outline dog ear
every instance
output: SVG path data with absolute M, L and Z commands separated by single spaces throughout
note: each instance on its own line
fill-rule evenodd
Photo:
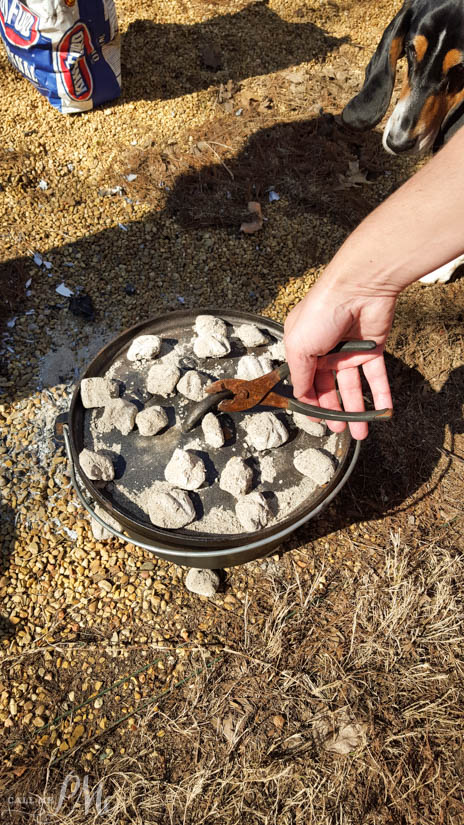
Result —
M 434 144 L 433 149 L 434 153 L 438 151 L 442 146 L 450 140 L 457 131 L 464 127 L 464 104 L 462 101 L 448 113 L 443 122 Z
M 383 117 L 388 107 L 391 97 L 395 80 L 395 73 L 397 60 L 404 55 L 404 43 L 409 24 L 410 14 L 410 2 L 406 2 L 384 32 L 376 51 L 366 68 L 364 85 L 360 92 L 347 104 L 342 113 L 342 121 L 347 125 L 358 130 L 367 130 L 376 125 Z

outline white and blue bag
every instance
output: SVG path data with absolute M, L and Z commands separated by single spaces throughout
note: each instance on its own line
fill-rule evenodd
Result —
M 114 0 L 17 0 L 0 0 L 0 31 L 10 62 L 46 97 L 52 105 L 64 113 L 72 113 L 90 110 L 119 96 L 121 88 L 120 38 Z

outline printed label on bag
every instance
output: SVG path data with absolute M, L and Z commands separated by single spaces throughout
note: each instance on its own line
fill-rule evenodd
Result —
M 85 112 L 117 97 L 121 90 L 120 41 L 114 0 L 22 0 L 0 0 L 0 40 L 4 43 L 10 63 L 33 83 L 37 90 L 46 97 L 52 105 L 64 113 Z
M 29 48 L 37 43 L 39 36 L 39 17 L 28 9 L 18 0 L 0 0 L 0 23 L 5 37 L 8 42 L 17 47 L 24 48 Z
M 78 22 L 71 30 L 64 35 L 58 47 L 58 58 L 61 75 L 68 94 L 73 100 L 84 101 L 91 97 L 93 89 L 92 75 L 89 70 L 86 57 L 94 51 L 90 34 L 85 24 Z

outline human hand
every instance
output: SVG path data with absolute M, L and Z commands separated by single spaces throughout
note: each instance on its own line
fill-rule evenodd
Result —
M 359 290 L 334 284 L 330 275 L 325 279 L 324 274 L 300 303 L 291 311 L 286 320 L 284 339 L 287 359 L 290 369 L 295 397 L 307 403 L 333 409 L 341 409 L 336 389 L 337 385 L 343 402 L 344 409 L 348 411 L 364 411 L 364 406 L 360 370 L 361 366 L 370 388 L 376 410 L 392 406 L 392 399 L 383 354 L 384 346 L 392 323 L 397 294 L 387 292 L 383 294 L 370 293 L 364 288 Z M 325 355 L 342 340 L 369 340 L 377 341 L 377 349 L 367 352 Z M 349 424 L 353 438 L 362 439 L 368 435 L 368 425 L 364 421 Z M 346 423 L 327 421 L 328 428 L 337 432 L 345 429 Z

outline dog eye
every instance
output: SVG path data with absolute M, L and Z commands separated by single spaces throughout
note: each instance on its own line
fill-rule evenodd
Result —
M 448 71 L 447 78 L 447 86 L 448 92 L 453 94 L 459 92 L 464 86 L 464 64 L 459 64 L 454 66 Z

